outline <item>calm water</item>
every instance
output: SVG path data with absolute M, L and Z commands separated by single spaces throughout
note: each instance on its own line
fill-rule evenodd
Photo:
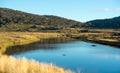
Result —
M 89 43 L 81 41 L 74 41 L 72 42 L 52 44 L 39 44 L 37 48 L 39 49 L 27 51 L 20 53 L 12 55 L 17 58 L 25 57 L 29 59 L 33 59 L 40 62 L 48 63 L 52 63 L 58 66 L 63 67 L 66 69 L 70 69 L 74 71 L 76 71 L 80 70 L 81 72 L 82 73 L 120 73 L 120 49 L 98 44 L 93 45 L 93 43 Z

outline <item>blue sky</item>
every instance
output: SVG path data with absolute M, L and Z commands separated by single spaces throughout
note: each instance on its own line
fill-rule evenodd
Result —
M 31 13 L 35 14 L 44 15 L 54 15 L 63 17 L 75 20 L 84 22 L 87 21 L 97 19 L 111 18 L 112 17 L 120 16 L 120 0 L 0 0 L 0 7 L 10 8 L 13 9 L 22 11 Z

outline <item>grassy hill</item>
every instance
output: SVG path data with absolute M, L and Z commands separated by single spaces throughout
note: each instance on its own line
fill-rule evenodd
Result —
M 52 31 L 50 30 L 55 31 L 60 31 L 67 28 L 92 28 L 93 30 L 93 28 L 97 29 L 95 28 L 100 29 L 120 29 L 120 17 L 117 17 L 109 19 L 104 19 L 89 21 L 84 23 L 76 21 L 69 19 L 64 18 L 62 17 L 50 15 L 37 15 L 24 12 L 18 11 L 19 10 L 14 10 L 6 8 L 0 8 L 0 31 Z
M 23 12 L 15 10 L 4 8 L 0 8 L 0 22 L 1 32 L 2 30 L 5 31 L 39 31 L 43 30 L 43 31 L 48 29 L 49 30 L 57 30 L 69 27 L 73 27 L 77 26 L 81 27 L 82 23 L 80 22 L 68 19 L 56 16 L 48 15 L 37 15 Z

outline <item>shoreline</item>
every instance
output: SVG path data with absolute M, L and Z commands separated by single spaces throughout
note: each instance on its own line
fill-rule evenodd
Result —
M 112 47 L 120 48 L 120 42 L 112 42 L 106 41 L 94 40 L 96 41 L 92 40 L 94 41 L 89 41 L 92 42 L 105 45 Z
M 104 45 L 112 47 L 120 48 L 120 42 L 113 42 L 101 40 L 95 40 L 83 39 L 73 38 L 76 39 L 81 40 L 82 41 L 94 43 Z
M 73 38 L 79 40 L 90 42 L 101 44 L 109 46 L 114 47 L 120 48 L 120 36 L 119 35 L 115 36 L 112 36 L 111 33 L 102 33 L 104 32 L 100 33 L 92 33 L 88 32 L 90 33 L 81 33 L 75 34 L 71 34 L 67 37 Z M 66 36 L 67 36 L 67 35 L 66 34 Z
M 64 37 L 60 37 L 56 38 L 52 38 L 42 39 L 41 41 L 37 41 L 29 44 L 21 45 L 15 45 L 8 47 L 5 53 L 3 54 L 11 55 L 15 54 L 19 54 L 19 53 L 32 50 L 36 50 L 37 49 L 41 47 L 37 45 L 42 44 L 52 44 L 50 43 L 54 44 L 55 43 L 56 44 L 61 43 L 65 43 L 74 41 L 78 41 L 78 39 L 68 38 L 66 37 L 62 38 Z M 99 44 L 112 47 L 115 47 L 119 49 L 120 45 L 119 47 L 119 41 L 118 43 L 110 42 L 112 43 L 108 42 L 104 41 L 106 42 L 103 41 L 99 41 L 87 40 L 83 40 L 79 39 L 80 41 L 89 42 L 95 44 Z
M 33 32 L 0 32 L 1 36 L 0 34 L 0 41 L 1 39 L 0 44 L 0 54 L 4 53 L 8 47 L 18 45 L 24 45 L 36 42 L 40 41 L 41 39 L 50 38 L 54 38 L 63 37 L 62 32 L 61 34 L 55 33 L 47 33 Z
M 106 45 L 108 46 L 120 48 L 120 44 L 119 44 L 120 42 L 118 41 L 108 41 L 96 39 L 90 39 L 88 38 L 89 36 L 84 35 L 86 36 L 82 36 L 72 35 L 74 34 L 67 36 L 67 34 L 63 33 L 47 33 L 33 32 L 0 32 L 2 34 L 2 38 L 0 38 L 1 42 L 0 40 L 0 52 L 1 54 L 6 52 L 6 48 L 8 50 L 12 50 L 8 48 L 11 48 L 9 47 L 16 46 L 16 48 L 21 46 L 28 45 L 33 43 L 37 43 L 41 41 L 43 40 L 41 39 L 46 39 L 46 40 L 51 38 L 51 40 L 49 40 L 49 43 L 53 43 L 50 41 L 53 41 L 55 37 L 56 38 L 65 38 L 64 39 L 66 38 L 78 40 L 82 40 L 83 41 L 96 43 Z M 62 39 L 58 40 L 60 41 Z M 43 43 L 45 43 L 44 41 Z
M 60 43 L 64 42 L 62 43 L 67 42 L 69 41 L 70 43 L 70 38 L 72 42 L 73 38 L 74 40 L 78 40 L 88 42 L 99 44 L 100 44 L 112 47 L 120 48 L 120 43 L 119 45 L 120 42 L 112 42 L 100 40 L 91 40 L 87 39 L 83 38 L 85 39 L 79 37 L 68 37 L 64 35 L 66 34 L 62 35 L 58 33 L 58 34 L 62 36 L 56 37 L 43 38 L 40 40 L 34 41 L 27 44 L 22 44 L 12 45 L 7 47 L 5 52 L 3 54 L 11 55 L 15 53 L 18 53 L 30 50 L 34 50 L 37 46 L 37 44 L 41 44 L 40 43 L 42 44 L 53 43 L 55 43 L 53 42 Z M 69 40 L 67 39 L 69 38 Z M 15 48 L 17 49 L 14 49 Z M 28 48 L 30 49 L 27 49 Z
M 38 45 L 43 44 L 54 44 L 65 43 L 75 41 L 75 40 L 70 38 L 64 37 L 59 37 L 55 38 L 46 38 L 42 39 L 39 41 L 34 42 L 29 44 L 19 45 L 14 45 L 7 48 L 5 53 L 2 53 L 8 55 L 18 54 L 22 52 L 33 50 L 35 50 L 41 47 L 41 46 Z
M 90 42 L 98 44 L 104 45 L 112 47 L 120 48 L 120 42 L 111 42 L 107 41 L 95 40 L 85 40 L 83 41 Z

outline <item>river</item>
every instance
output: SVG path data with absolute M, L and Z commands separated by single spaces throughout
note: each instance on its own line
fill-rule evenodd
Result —
M 47 63 L 52 63 L 58 66 L 63 67 L 63 68 L 72 70 L 76 72 L 80 71 L 80 73 L 120 73 L 120 48 L 116 48 L 104 45 L 87 42 L 81 41 L 71 41 L 69 42 L 65 42 L 59 43 L 53 42 L 45 43 L 41 43 L 37 44 L 37 49 L 24 51 L 25 52 L 14 53 L 13 56 L 17 58 L 25 57 L 29 59 L 33 59 L 40 62 Z

